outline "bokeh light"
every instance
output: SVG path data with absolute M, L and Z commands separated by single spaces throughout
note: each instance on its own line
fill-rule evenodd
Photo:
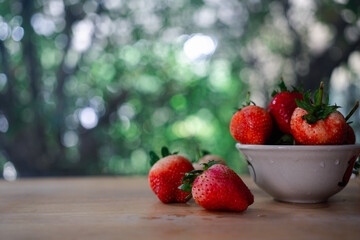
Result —
M 81 110 L 79 114 L 79 119 L 82 126 L 87 129 L 91 129 L 97 126 L 98 122 L 98 116 L 94 109 L 89 107 L 88 107 L 81 109 Z
M 0 93 L 5 86 L 7 82 L 7 77 L 4 73 L 0 73 Z
M 13 163 L 9 162 L 9 161 L 5 163 L 3 167 L 3 178 L 7 181 L 15 181 L 17 178 L 17 172 L 14 165 L 12 165 L 14 164 Z
M 9 127 L 9 123 L 6 117 L 4 117 L 6 116 L 0 113 L 0 132 L 5 133 L 7 132 Z
M 217 45 L 216 41 L 211 37 L 203 34 L 195 34 L 191 36 L 190 36 L 188 40 L 184 43 L 184 52 L 187 57 L 191 60 L 197 60 L 205 58 L 211 55 L 215 52 Z

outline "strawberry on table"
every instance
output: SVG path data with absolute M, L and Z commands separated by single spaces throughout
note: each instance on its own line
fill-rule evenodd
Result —
M 162 150 L 162 154 L 163 158 L 160 159 L 152 150 L 150 154 L 152 168 L 150 170 L 148 178 L 150 186 L 152 190 L 163 203 L 184 203 L 188 201 L 187 194 L 178 188 L 181 184 L 182 179 L 187 172 L 194 170 L 191 162 L 186 158 L 175 153 L 171 154 L 167 148 L 163 146 Z
M 272 95 L 273 97 L 267 108 L 271 116 L 276 124 L 278 128 L 282 133 L 289 134 L 291 133 L 290 124 L 291 117 L 293 112 L 297 106 L 295 99 L 303 100 L 303 96 L 302 91 L 298 89 L 293 87 L 293 90 L 291 91 L 288 90 L 282 78 L 279 87 L 281 92 L 274 91 Z
M 323 102 L 323 82 L 321 82 L 320 89 L 314 93 L 314 105 L 310 99 L 310 95 L 308 92 L 304 94 L 304 100 L 302 101 L 296 100 L 298 106 L 294 111 L 290 122 L 291 132 L 297 144 L 310 145 L 327 145 L 342 144 L 344 143 L 347 131 L 347 126 L 345 118 L 341 113 L 337 111 L 338 106 L 335 105 L 331 106 L 328 105 L 328 98 L 325 104 Z
M 230 132 L 234 139 L 239 142 L 243 144 L 265 144 L 271 135 L 273 124 L 270 114 L 264 109 L 260 107 L 255 105 L 251 105 L 249 93 L 248 93 L 246 105 L 234 114 L 231 120 L 230 125 Z
M 212 161 L 205 165 L 204 170 L 195 170 L 187 174 L 182 181 L 185 183 L 178 188 L 191 193 L 196 203 L 202 207 L 209 210 L 243 211 L 245 211 L 254 201 L 254 197 L 242 180 L 233 170 L 226 166 L 219 164 L 215 164 L 218 162 Z

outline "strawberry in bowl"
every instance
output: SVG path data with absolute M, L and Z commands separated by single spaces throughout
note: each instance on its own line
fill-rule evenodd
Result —
M 297 107 L 296 100 L 303 100 L 303 95 L 302 90 L 294 87 L 292 91 L 288 90 L 282 78 L 279 85 L 280 91 L 275 90 L 272 94 L 273 97 L 268 106 L 267 109 L 278 128 L 282 133 L 289 134 L 291 133 L 290 123 L 293 112 Z
M 247 96 L 246 104 L 234 114 L 231 120 L 230 125 L 230 132 L 234 139 L 239 142 L 245 144 L 265 144 L 270 137 L 272 132 L 273 124 L 270 114 L 263 108 L 256 106 L 250 99 L 250 92 Z M 254 105 L 251 105 L 252 102 Z
M 323 83 L 321 83 L 319 90 L 314 93 L 314 99 L 310 99 L 310 93 L 305 93 L 302 99 L 295 99 L 297 106 L 293 111 L 290 121 L 290 136 L 295 140 L 286 143 L 289 145 L 276 145 L 271 140 L 262 145 L 246 144 L 240 142 L 236 144 L 237 149 L 243 154 L 248 164 L 251 176 L 256 184 L 275 199 L 280 201 L 302 203 L 316 203 L 325 201 L 335 194 L 342 190 L 348 183 L 354 164 L 360 153 L 360 144 L 356 144 L 355 137 L 353 130 L 347 121 L 351 115 L 345 117 L 337 110 L 339 107 L 335 105 L 329 105 L 329 100 L 323 96 Z M 281 129 L 278 125 L 278 121 L 274 120 L 275 129 Z M 355 108 L 352 113 L 357 109 Z
M 307 92 L 304 97 L 304 101 L 300 101 L 296 100 L 299 106 L 294 110 L 290 123 L 291 132 L 296 142 L 303 145 L 338 145 L 344 143 L 347 132 L 347 124 L 344 116 L 337 110 L 339 107 L 335 105 L 328 105 L 328 101 L 323 104 L 323 82 L 322 82 L 318 91 L 314 95 L 314 105 L 310 99 L 310 93 Z

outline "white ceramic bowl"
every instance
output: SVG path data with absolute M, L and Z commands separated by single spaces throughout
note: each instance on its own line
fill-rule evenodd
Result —
M 298 146 L 274 145 L 246 145 L 238 143 L 236 146 L 243 154 L 247 160 L 250 173 L 254 181 L 258 186 L 277 200 L 288 202 L 303 203 L 314 203 L 323 202 L 344 188 L 349 180 L 355 160 L 360 153 L 360 144 L 348 145 Z

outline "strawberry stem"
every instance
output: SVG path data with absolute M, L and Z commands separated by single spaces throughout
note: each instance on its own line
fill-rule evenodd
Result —
M 317 101 L 316 105 L 320 106 L 321 104 L 322 106 L 323 95 L 323 91 L 324 83 L 325 82 L 321 81 L 319 90 L 318 99 L 316 99 Z
M 248 91 L 246 98 L 246 106 L 249 106 L 250 104 L 250 91 Z
M 359 106 L 359 101 L 357 101 L 355 105 L 349 113 L 345 118 L 346 122 L 347 122 L 357 109 Z

